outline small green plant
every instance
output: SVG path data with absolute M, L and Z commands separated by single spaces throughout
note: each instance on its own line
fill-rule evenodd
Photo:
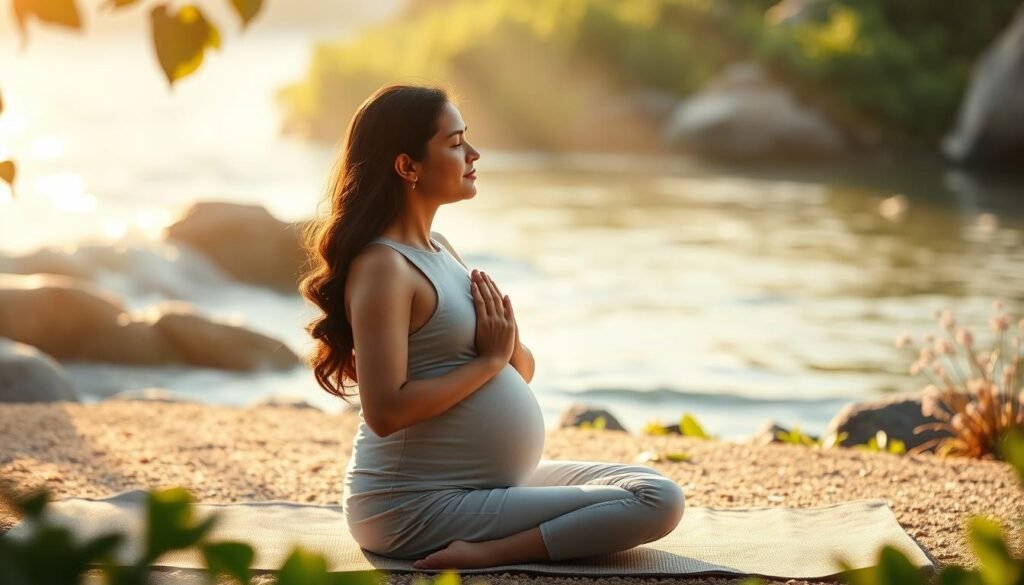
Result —
M 605 416 L 600 415 L 595 418 L 593 422 L 589 421 L 584 421 L 579 424 L 579 428 L 583 429 L 604 430 L 606 426 L 607 421 Z
M 648 435 L 664 435 L 668 434 L 667 428 L 661 423 L 660 419 L 656 419 L 647 423 L 643 430 L 643 434 Z
M 679 423 L 679 433 L 684 436 L 706 440 L 713 440 L 718 437 L 707 433 L 702 426 L 691 413 L 685 412 L 681 417 Z M 664 435 L 669 433 L 668 428 L 663 425 L 659 418 L 649 422 L 642 431 L 646 435 Z
M 1016 558 L 1010 553 L 1003 526 L 996 520 L 975 515 L 968 523 L 967 538 L 972 552 L 979 562 L 976 569 L 967 569 L 953 565 L 944 566 L 937 576 L 938 582 L 945 585 L 1024 585 L 1024 558 Z M 933 582 L 923 570 L 917 567 L 900 551 L 888 545 L 880 549 L 874 566 L 856 570 L 843 558 L 835 559 L 843 567 L 842 580 L 851 585 L 923 585 Z M 1015 470 L 1024 489 L 1024 432 L 1014 428 L 996 445 L 1002 459 L 1006 460 Z
M 897 439 L 889 439 L 887 435 L 884 431 L 880 430 L 865 444 L 857 445 L 853 446 L 860 450 L 872 452 L 885 452 L 899 455 L 906 452 L 905 442 Z

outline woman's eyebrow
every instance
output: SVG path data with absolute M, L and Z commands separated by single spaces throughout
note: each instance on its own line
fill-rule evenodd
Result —
M 463 133 L 468 130 L 468 126 L 465 127 L 465 128 L 461 130 L 457 130 L 450 133 L 446 136 L 446 139 L 460 133 Z

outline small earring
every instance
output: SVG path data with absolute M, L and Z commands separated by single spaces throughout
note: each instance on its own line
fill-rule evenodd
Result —
M 418 179 L 417 179 L 413 181 L 412 188 L 415 189 L 416 189 L 416 183 Z

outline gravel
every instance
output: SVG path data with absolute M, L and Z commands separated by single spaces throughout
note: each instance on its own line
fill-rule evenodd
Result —
M 151 489 L 179 485 L 190 489 L 199 501 L 208 503 L 275 499 L 324 504 L 339 504 L 344 471 L 359 418 L 351 409 L 336 415 L 315 410 L 275 406 L 251 407 L 119 401 L 102 403 L 0 404 L 0 475 L 21 487 L 47 486 L 56 497 L 103 497 L 132 488 Z M 1024 556 L 1024 490 L 1008 464 L 994 460 L 944 459 L 929 455 L 901 456 L 848 449 L 817 449 L 783 443 L 758 446 L 737 442 L 705 441 L 679 436 L 633 436 L 623 432 L 566 428 L 548 433 L 544 458 L 633 463 L 642 451 L 689 454 L 687 462 L 646 462 L 683 486 L 688 506 L 727 508 L 774 506 L 807 507 L 875 497 L 886 501 L 905 530 L 920 543 L 937 564 L 975 565 L 964 535 L 965 521 L 977 513 L 1002 520 L 1013 552 Z M 465 581 L 496 583 L 670 583 L 682 578 L 572 578 L 503 573 L 465 576 Z M 157 572 L 154 582 L 189 582 L 194 575 L 179 570 Z M 5 532 L 18 521 L 13 511 L 0 506 L 0 532 Z M 739 578 L 685 578 L 689 584 L 738 583 Z M 383 583 L 410 583 L 417 574 L 390 574 Z M 782 580 L 769 583 L 804 584 L 802 580 Z M 271 583 L 270 576 L 261 576 L 254 583 Z

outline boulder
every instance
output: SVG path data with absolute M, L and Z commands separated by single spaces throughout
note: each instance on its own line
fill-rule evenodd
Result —
M 881 400 L 847 405 L 834 416 L 827 428 L 825 435 L 847 433 L 848 437 L 842 442 L 843 446 L 867 444 L 880 429 L 885 432 L 888 438 L 902 440 L 908 450 L 933 439 L 950 436 L 949 432 L 937 430 L 928 430 L 916 435 L 913 429 L 920 425 L 933 422 L 940 422 L 936 418 L 923 415 L 921 409 L 923 393 L 915 393 L 894 395 Z
M 0 335 L 35 347 L 59 360 L 76 360 L 151 365 L 183 361 L 182 356 L 161 335 L 146 324 L 132 321 L 120 299 L 93 285 L 70 277 L 49 275 L 0 275 Z
M 262 206 L 215 202 L 200 202 L 188 208 L 181 219 L 165 229 L 164 238 L 185 244 L 201 252 L 226 273 L 240 281 L 274 288 L 286 292 L 296 292 L 302 270 L 307 258 L 301 242 L 302 232 L 306 224 L 302 222 L 294 223 L 283 222 L 275 218 Z
M 954 127 L 942 140 L 941 149 L 946 156 L 954 161 L 965 163 L 1019 163 L 1024 161 L 1024 3 L 1018 9 L 1010 25 L 981 55 L 974 66 L 968 88 L 962 101 Z
M 143 365 L 184 364 L 233 370 L 284 369 L 301 364 L 298 356 L 280 342 L 264 335 L 238 326 L 218 323 L 195 313 L 187 303 L 169 302 L 151 308 L 139 315 L 129 314 L 119 299 L 87 283 L 69 277 L 49 275 L 0 275 L 0 335 L 36 347 L 57 359 Z
M 784 86 L 770 79 L 763 67 L 754 63 L 739 63 L 731 66 L 698 92 L 678 105 L 666 125 L 664 139 L 669 146 L 680 147 L 699 155 L 715 158 L 734 159 L 814 159 L 838 155 L 846 150 L 846 139 L 825 117 L 803 104 Z
M 605 419 L 605 425 L 604 430 L 611 430 L 628 432 L 611 413 L 606 410 L 581 403 L 577 403 L 570 406 L 561 416 L 558 424 L 558 428 L 572 427 L 578 427 L 584 422 L 588 422 L 593 423 L 598 417 L 603 416 Z
M 31 346 L 0 337 L 0 402 L 30 402 L 79 401 L 70 381 L 59 364 L 51 357 Z
M 287 369 L 300 364 L 299 357 L 281 342 L 263 334 L 240 327 L 215 322 L 192 312 L 182 303 L 165 303 L 161 308 L 161 314 L 153 324 L 154 328 L 175 346 L 188 363 L 202 367 L 244 371 L 267 369 Z

